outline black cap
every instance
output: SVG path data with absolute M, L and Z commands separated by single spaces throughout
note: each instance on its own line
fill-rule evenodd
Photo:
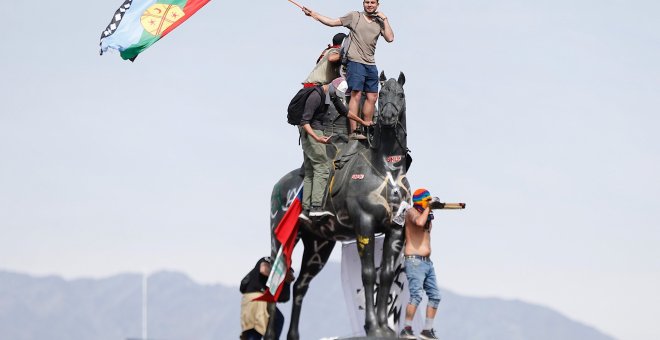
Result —
M 333 37 L 332 42 L 333 45 L 341 45 L 344 39 L 347 35 L 343 33 L 338 33 Z

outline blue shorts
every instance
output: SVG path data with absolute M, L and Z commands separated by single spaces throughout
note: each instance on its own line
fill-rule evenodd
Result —
M 432 261 L 426 261 L 418 259 L 407 259 L 406 257 L 404 269 L 408 280 L 408 286 L 410 294 L 410 299 L 409 304 L 418 306 L 422 299 L 422 294 L 426 293 L 428 300 L 428 307 L 437 308 L 441 299 L 441 296 L 437 285 L 435 273 Z
M 347 72 L 347 81 L 348 89 L 352 91 L 359 91 L 371 93 L 378 93 L 379 80 L 378 75 L 378 70 L 376 65 L 368 65 L 348 60 L 346 74 Z

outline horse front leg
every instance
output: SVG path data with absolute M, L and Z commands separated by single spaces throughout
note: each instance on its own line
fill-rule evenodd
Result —
M 376 311 L 379 325 L 381 330 L 389 336 L 396 336 L 395 331 L 388 327 L 388 300 L 392 285 L 396 272 L 396 263 L 402 249 L 404 240 L 404 235 L 403 228 L 394 225 L 387 233 L 384 241 L 382 258 L 380 272 L 380 283 L 376 303 Z
M 357 233 L 356 238 L 356 243 L 361 262 L 361 270 L 365 301 L 365 323 L 364 327 L 368 336 L 382 336 L 378 326 L 374 305 L 374 292 L 376 269 L 375 271 L 374 256 L 375 246 L 374 227 L 371 215 L 364 213 L 360 213 L 360 216 L 353 220 L 358 221 L 356 228 Z
M 268 325 L 264 334 L 263 337 L 264 340 L 277 340 L 280 334 L 276 334 L 276 322 L 275 317 L 277 305 L 276 303 L 268 303 L 267 308 L 269 319 Z M 281 246 L 281 242 L 280 244 L 275 237 L 273 233 L 271 236 L 271 248 L 272 246 L 271 254 L 271 258 L 274 259 L 276 258 L 277 250 Z M 273 230 L 275 228 L 270 228 Z
M 292 308 L 290 325 L 287 336 L 287 340 L 300 340 L 299 329 L 299 324 L 303 300 L 309 288 L 309 284 L 314 277 L 318 274 L 325 265 L 335 245 L 336 241 L 317 239 L 307 239 L 303 237 L 304 250 L 302 262 L 299 274 L 294 284 Z

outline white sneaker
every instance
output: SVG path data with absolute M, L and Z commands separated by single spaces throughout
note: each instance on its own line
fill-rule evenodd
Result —
M 310 217 L 315 217 L 330 216 L 334 216 L 334 214 L 319 207 L 312 207 L 309 214 Z

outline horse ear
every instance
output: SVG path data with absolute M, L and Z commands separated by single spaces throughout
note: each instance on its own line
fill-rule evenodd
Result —
M 387 79 L 384 73 L 384 71 L 381 71 L 380 76 L 379 78 L 380 82 L 385 82 Z
M 400 74 L 398 78 L 398 82 L 402 87 L 405 83 L 405 76 L 403 72 L 400 72 Z

